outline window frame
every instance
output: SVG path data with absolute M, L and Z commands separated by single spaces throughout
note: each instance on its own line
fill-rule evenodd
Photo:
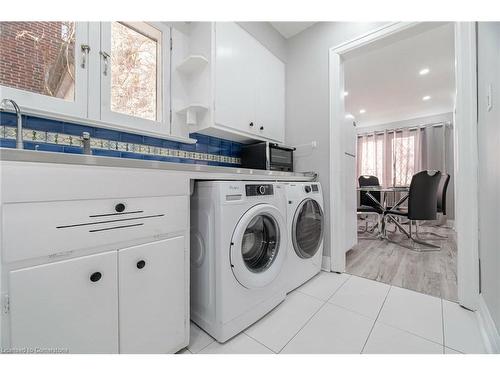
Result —
M 108 64 L 108 74 L 104 75 L 105 60 L 102 54 L 104 52 L 111 56 L 111 22 L 102 22 L 100 25 L 100 51 L 99 56 L 94 55 L 94 59 L 99 65 L 93 70 L 99 72 L 98 75 L 92 74 L 91 79 L 99 79 L 99 84 L 93 83 L 94 91 L 99 87 L 99 110 L 93 109 L 94 116 L 99 112 L 99 119 L 105 122 L 114 124 L 120 130 L 127 130 L 131 129 L 151 133 L 157 133 L 162 135 L 166 135 L 170 134 L 170 92 L 169 88 L 170 82 L 170 48 L 171 28 L 160 23 L 134 22 L 119 22 L 126 26 L 157 41 L 157 95 L 156 99 L 157 113 L 157 120 L 151 120 L 112 111 L 111 108 L 111 80 L 110 67 Z
M 87 117 L 88 83 L 88 75 L 89 57 L 85 56 L 86 62 L 83 68 L 82 63 L 84 56 L 82 49 L 82 45 L 88 45 L 89 31 L 87 22 L 81 22 L 71 21 L 75 23 L 75 83 L 74 100 L 71 101 L 16 88 L 0 85 L 1 98 L 7 98 L 12 99 L 17 102 L 24 112 L 31 113 L 52 113 L 83 118 Z

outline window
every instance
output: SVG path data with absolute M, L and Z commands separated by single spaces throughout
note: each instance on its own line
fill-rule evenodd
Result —
M 406 130 L 400 131 L 388 131 L 375 134 L 364 135 L 358 137 L 358 175 L 372 175 L 377 176 L 381 184 L 385 186 L 409 186 L 413 175 L 418 172 L 421 164 L 420 134 L 421 130 Z
M 101 111 L 100 115 L 102 119 L 108 122 L 118 123 L 124 126 L 131 126 L 148 131 L 160 130 L 167 116 L 165 110 L 169 103 L 163 99 L 163 88 L 168 84 L 164 79 L 170 75 L 162 73 L 170 69 L 165 58 L 161 59 L 164 43 L 170 39 L 169 28 L 163 31 L 147 23 L 141 22 L 112 22 L 101 24 Z
M 66 100 L 75 101 L 75 22 L 1 22 L 0 27 L 0 85 L 16 89 Z
M 379 135 L 370 135 L 365 141 L 360 144 L 361 149 L 359 153 L 362 154 L 360 171 L 360 175 L 373 175 L 378 177 L 379 181 L 383 181 L 383 154 L 384 150 L 383 145 L 383 138 Z
M 129 22 L 80 22 L 62 21 L 58 22 L 0 22 L 0 86 L 3 98 L 13 98 L 26 113 L 67 118 L 77 120 L 86 119 L 122 130 L 130 130 L 159 135 L 170 134 L 170 50 L 168 46 L 171 34 L 171 28 L 161 23 Z
M 113 22 L 111 28 L 111 107 L 112 111 L 156 121 L 157 115 L 158 48 L 158 40 L 137 31 L 119 22 Z

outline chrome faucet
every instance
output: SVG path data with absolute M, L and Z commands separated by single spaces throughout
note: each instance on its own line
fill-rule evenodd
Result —
M 83 149 L 83 153 L 86 155 L 92 155 L 90 139 L 90 134 L 87 132 L 83 132 L 81 137 Z
M 13 107 L 15 111 L 17 119 L 17 129 L 16 144 L 16 148 L 19 149 L 23 149 L 23 137 L 22 118 L 22 114 L 20 108 L 16 102 L 14 100 L 10 99 L 3 99 L 0 104 L 0 105 L 4 106 L 5 104 L 10 103 Z

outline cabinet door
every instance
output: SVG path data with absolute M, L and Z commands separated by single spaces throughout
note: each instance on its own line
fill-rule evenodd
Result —
M 11 332 L 11 348 L 52 349 L 67 350 L 71 353 L 118 353 L 118 325 L 117 252 L 108 252 L 102 254 L 94 255 L 11 271 L 9 275 L 9 281 Z
M 188 284 L 186 270 L 186 248 L 185 237 L 183 236 L 128 248 L 119 251 L 119 301 L 120 353 L 169 353 L 179 349 L 187 344 L 188 302 Z
M 256 81 L 255 52 L 259 46 L 255 39 L 238 25 L 232 22 L 221 22 L 216 24 L 216 49 L 215 78 L 215 123 L 235 130 L 249 132 L 255 128 L 249 125 L 255 122 L 255 95 Z
M 256 102 L 256 126 L 257 134 L 263 137 L 282 143 L 285 138 L 285 64 L 264 47 L 260 46 L 257 55 L 258 61 L 256 65 L 258 69 L 258 74 L 256 78 L 257 87 Z

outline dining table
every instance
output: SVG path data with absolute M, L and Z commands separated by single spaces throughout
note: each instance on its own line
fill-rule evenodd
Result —
M 393 186 L 389 187 L 377 186 L 363 186 L 356 189 L 360 192 L 365 192 L 367 197 L 371 200 L 380 211 L 385 213 L 389 209 L 394 210 L 400 208 L 403 203 L 408 199 L 409 193 L 409 186 Z M 383 239 L 388 239 L 386 229 L 385 214 L 379 215 L 378 232 L 378 238 Z M 391 220 L 403 233 L 408 234 L 405 228 L 401 226 L 397 220 L 391 218 Z M 380 192 L 380 200 L 373 195 L 374 192 Z M 394 196 L 389 204 L 389 195 Z M 401 195 L 397 198 L 398 193 Z

